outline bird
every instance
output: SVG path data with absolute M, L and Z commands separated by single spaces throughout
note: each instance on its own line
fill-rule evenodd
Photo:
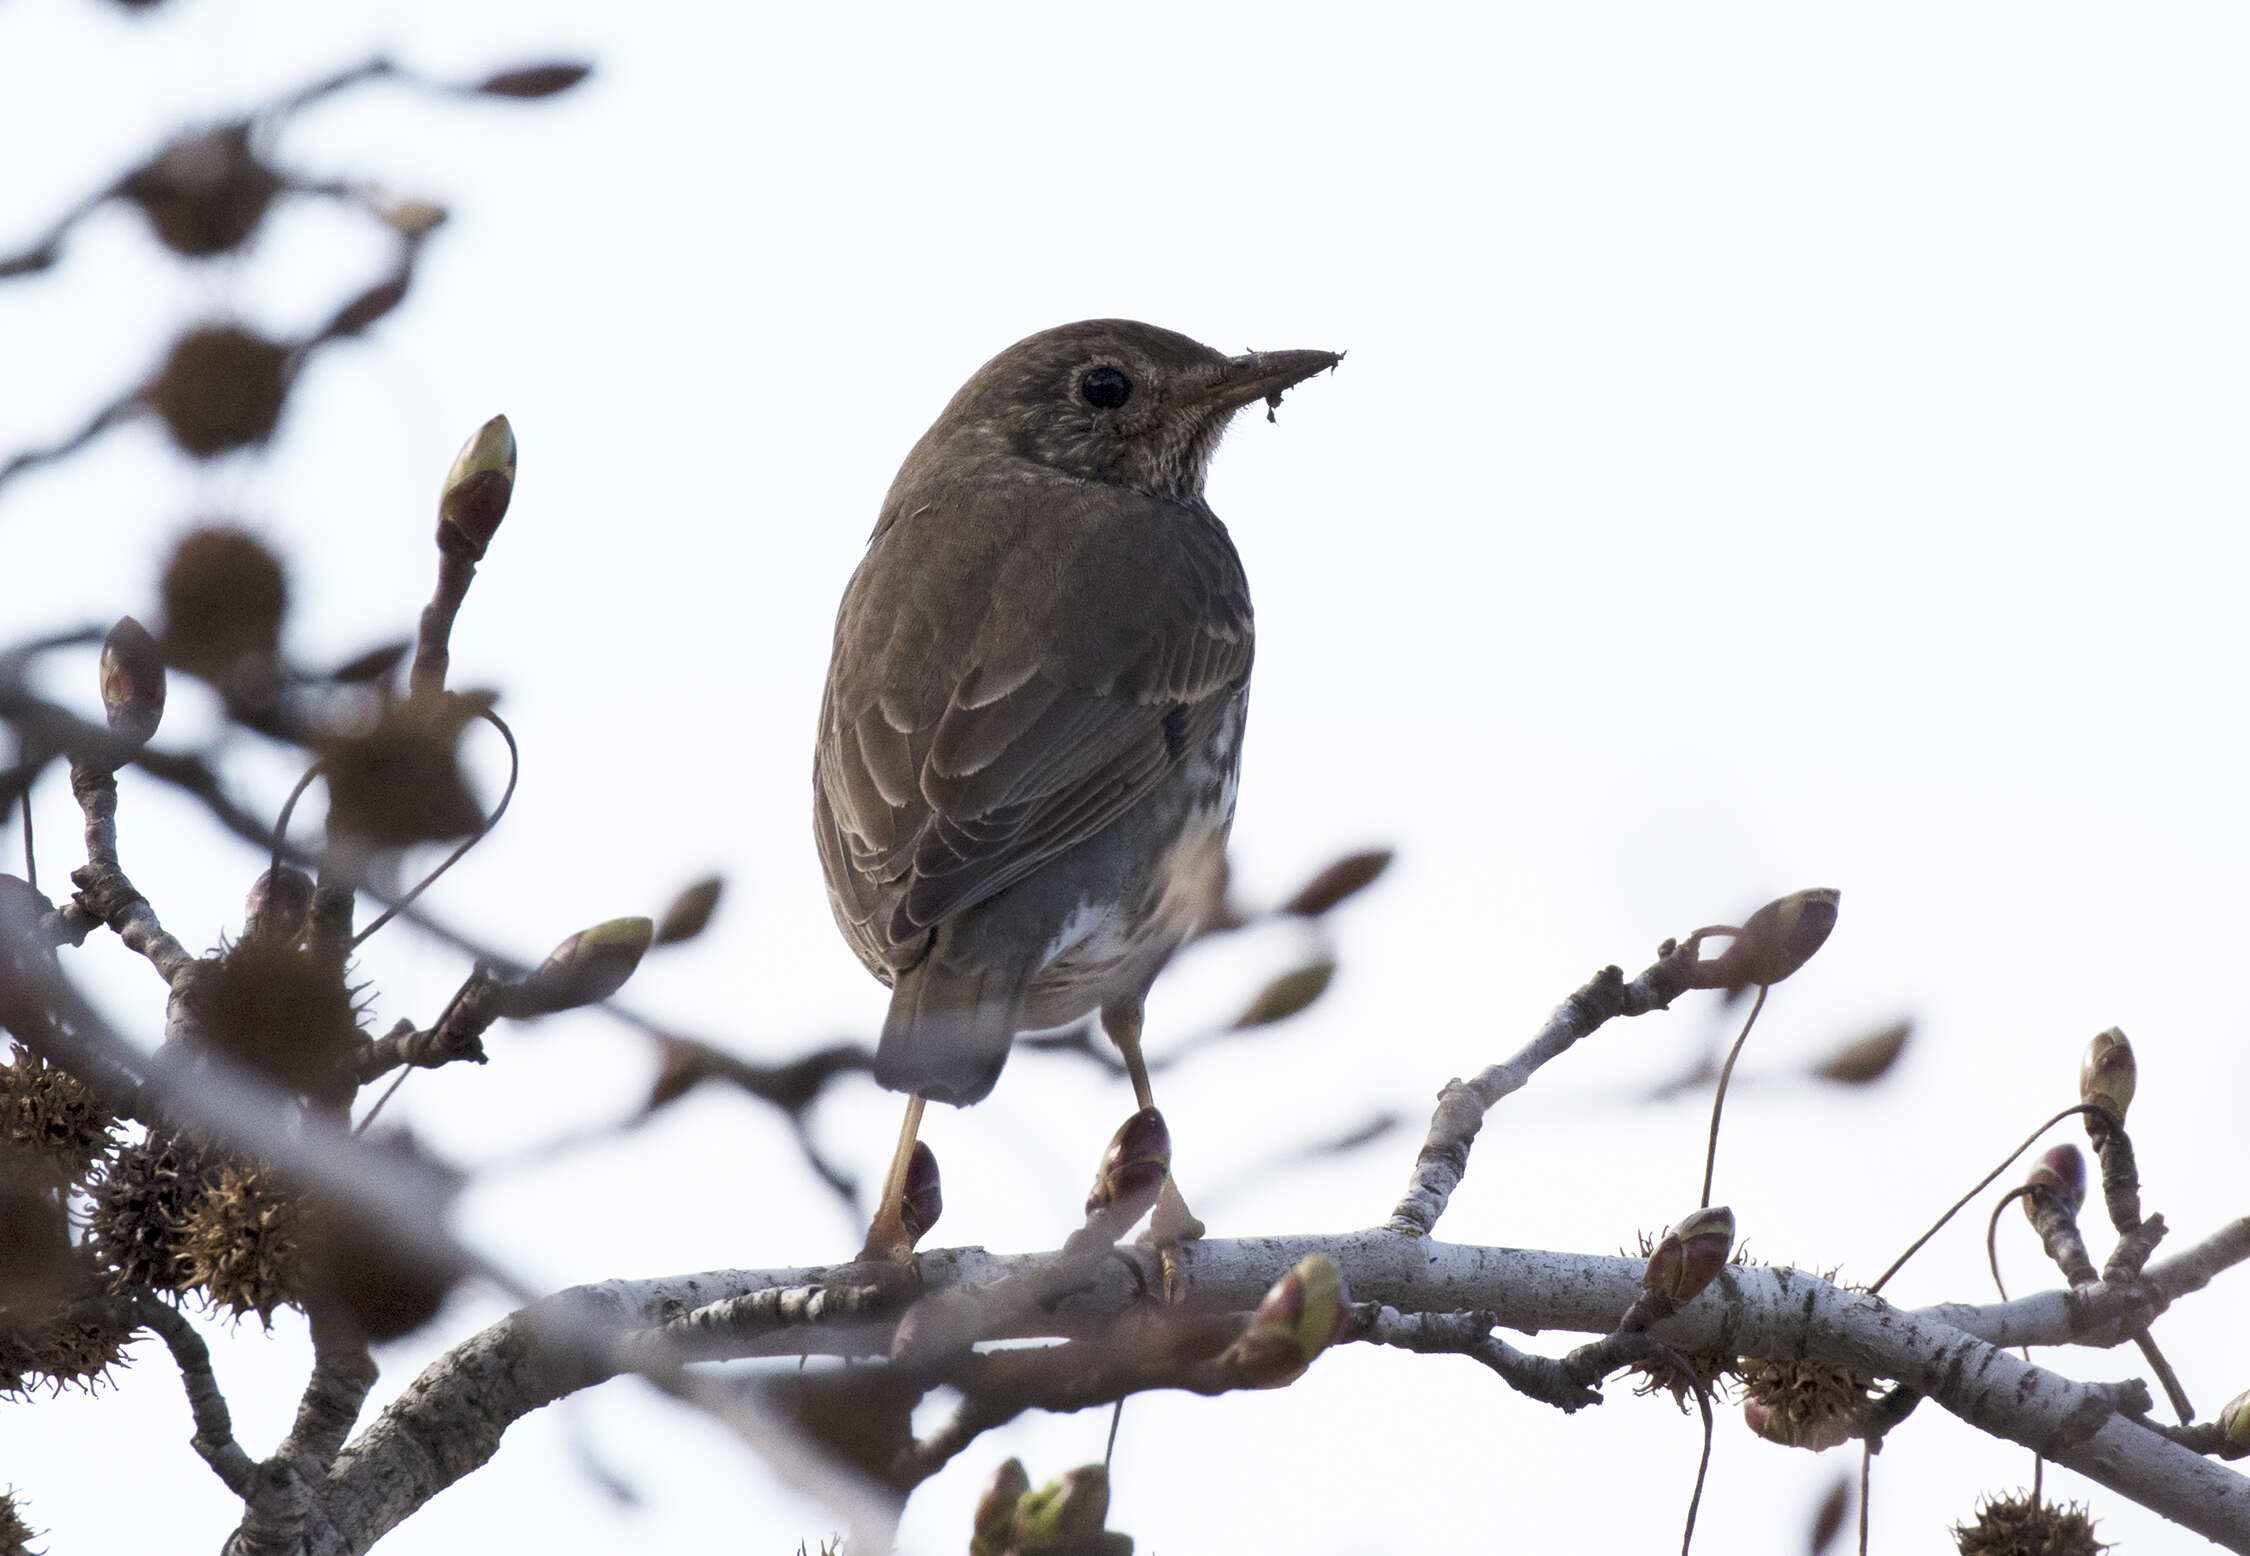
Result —
M 1227 355 L 1167 328 L 1101 318 L 1050 328 L 1007 347 L 968 379 L 905 458 L 839 606 L 813 765 L 815 834 L 834 919 L 857 957 L 892 993 L 872 1067 L 880 1086 L 908 1094 L 905 1119 L 863 1257 L 912 1258 L 900 1202 L 927 1101 L 967 1107 L 992 1092 L 1017 1034 L 1063 1026 L 1097 1010 L 1145 1110 L 1155 1105 L 1141 1049 L 1143 1000 L 1160 970 L 1217 902 L 1235 801 L 1254 644 L 1251 598 L 1237 549 L 1203 495 L 1212 456 L 1234 416 L 1335 365 L 1341 354 L 1307 349 Z

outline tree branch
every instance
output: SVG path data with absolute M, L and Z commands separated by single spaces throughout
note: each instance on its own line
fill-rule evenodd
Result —
M 135 1299 L 131 1310 L 139 1323 L 165 1341 L 180 1369 L 196 1431 L 190 1443 L 230 1490 L 247 1497 L 255 1465 L 233 1437 L 230 1411 L 217 1383 L 207 1345 L 183 1313 L 152 1295 L 144 1294 Z

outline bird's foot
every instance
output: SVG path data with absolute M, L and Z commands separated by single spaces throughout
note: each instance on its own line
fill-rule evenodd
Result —
M 883 1263 L 912 1268 L 916 1236 L 908 1228 L 895 1203 L 887 1203 L 876 1214 L 856 1262 Z
M 1187 1280 L 1180 1246 L 1204 1237 L 1207 1228 L 1189 1209 L 1174 1180 L 1168 1174 L 1153 1209 L 1149 1225 L 1138 1241 L 1155 1249 L 1159 1257 L 1162 1300 L 1169 1306 L 1185 1299 Z

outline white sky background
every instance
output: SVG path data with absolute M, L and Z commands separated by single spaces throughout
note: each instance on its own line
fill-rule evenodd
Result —
M 1086 315 L 1139 316 L 1223 346 L 1348 348 L 1350 360 L 1229 440 L 1210 486 L 1253 580 L 1261 642 L 1236 849 L 1249 894 L 1272 898 L 1345 847 L 1395 842 L 1398 868 L 1343 915 L 1337 987 L 1305 1018 L 1165 1078 L 1182 1179 L 1216 1235 L 1354 1229 L 1387 1213 L 1438 1084 L 1508 1053 L 1592 970 L 1806 884 L 1844 890 L 1830 947 L 1770 1001 L 1745 1072 L 1780 1070 L 1902 1013 L 1921 1024 L 1902 1068 L 1871 1097 L 1761 1085 L 1730 1106 L 1718 1180 L 1755 1254 L 1870 1277 L 2073 1087 L 2084 1038 L 2121 1023 L 2144 1065 L 2134 1120 L 2147 1194 L 2184 1244 L 2243 1210 L 2241 587 L 2250 333 L 2245 18 L 2237 9 L 2016 6 L 1018 9 L 385 4 L 303 7 L 183 0 L 138 23 L 89 0 L 17 0 L 0 22 L 0 250 L 194 117 L 229 112 L 383 45 L 436 74 L 584 52 L 600 74 L 552 105 L 482 105 L 362 89 L 291 127 L 285 157 L 453 206 L 406 309 L 311 369 L 271 454 L 195 473 L 144 426 L 0 493 L 0 637 L 150 609 L 164 539 L 197 512 L 244 515 L 291 557 L 296 654 L 321 665 L 408 630 L 429 585 L 435 483 L 466 432 L 505 409 L 523 445 L 518 497 L 455 634 L 456 684 L 499 686 L 528 764 L 509 820 L 436 894 L 440 910 L 524 955 L 720 868 L 732 890 L 710 935 L 643 968 L 633 999 L 757 1057 L 875 1027 L 883 1000 L 831 927 L 808 832 L 808 754 L 834 607 L 896 464 L 962 378 L 1020 335 Z M 1112 1523 L 1159 1552 L 1668 1548 L 1695 1468 L 1694 1424 L 1627 1392 L 1566 1421 L 1465 1362 L 1348 1348 L 1279 1394 L 1137 1400 L 1126 1410 Z M 801 1173 L 770 1110 L 714 1094 L 632 1140 L 481 1187 L 464 1223 L 540 1283 L 839 1258 L 859 1232 Z M 622 1383 L 514 1427 L 496 1460 L 387 1540 L 398 1556 L 495 1545 L 789 1552 L 835 1527 L 711 1429 Z M 254 258 L 183 272 L 121 211 L 81 227 L 57 271 L 0 287 L 0 449 L 51 439 L 137 376 L 177 324 L 228 307 L 297 329 L 379 272 L 381 247 L 333 211 L 291 208 Z M 1704 996 L 1600 1034 L 1495 1113 L 1440 1234 L 1455 1240 L 1610 1252 L 1694 1205 L 1703 1116 L 1618 1100 L 1687 1062 L 1720 1021 Z M 146 1344 L 115 1395 L 0 1409 L 0 1464 L 60 1553 L 216 1548 L 232 1502 L 196 1458 L 171 1362 Z M 987 1105 L 932 1114 L 948 1202 L 935 1242 L 1052 1247 L 1130 1094 L 1082 1066 L 1019 1059 Z M 490 1067 L 415 1077 L 394 1107 L 444 1153 L 472 1165 L 630 1108 L 652 1059 L 622 1028 L 578 1016 L 494 1033 Z M 1925 1406 L 1876 1464 L 1875 1550 L 1927 1552 L 1983 1491 L 2021 1484 L 2028 1460 Z M 127 777 L 125 865 L 190 945 L 232 928 L 257 860 Z M 1847 1460 L 1772 1449 L 1723 1414 L 1699 1549 L 1780 1556 Z M 978 1483 L 1010 1451 L 1040 1480 L 1100 1454 L 1106 1411 L 988 1437 L 912 1504 L 907 1549 L 958 1551 Z M 2250 1382 L 2240 1271 L 2156 1330 L 2205 1414 Z M 245 1446 L 270 1452 L 303 1380 L 301 1322 L 217 1350 Z M 1192 961 L 1153 1003 L 1152 1047 L 1228 1010 L 1299 948 L 1278 934 Z M 430 1018 L 466 968 L 394 928 L 368 948 L 380 1019 Z M 1987 1296 L 1977 1210 L 1895 1283 L 1906 1303 Z M 822 1106 L 821 1137 L 869 1175 L 888 1155 L 896 1101 L 861 1083 Z M 1276 1177 L 1255 1165 L 1385 1105 L 1415 1124 L 1348 1159 Z M 440 1350 L 506 1310 L 480 1293 L 383 1355 L 378 1408 Z M 153 1037 L 159 990 L 107 944 L 79 955 L 113 1013 Z M 2190 1543 L 2107 1492 L 2054 1473 L 2132 1551 Z M 50 891 L 75 861 L 66 786 L 38 795 Z M 2013 1213 L 2003 1231 L 2011 1291 L 2055 1284 Z M 620 1507 L 582 1471 L 573 1434 L 644 1499 Z M 166 741 L 210 728 L 209 703 L 176 689 Z M 2127 1350 L 2058 1358 L 2081 1377 L 2133 1374 Z M 275 804 L 294 773 L 252 756 L 247 781 Z M 57 687 L 90 699 L 91 660 L 57 666 Z

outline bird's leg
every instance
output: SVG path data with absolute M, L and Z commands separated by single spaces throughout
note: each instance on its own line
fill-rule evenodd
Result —
M 909 1096 L 899 1138 L 880 1202 L 859 1258 L 863 1260 L 885 1260 L 901 1264 L 911 1262 L 913 1240 L 906 1227 L 902 1211 L 904 1189 L 926 1101 L 918 1094 Z
M 1152 1212 L 1145 1240 L 1159 1250 L 1166 1300 L 1175 1300 L 1182 1290 L 1182 1271 L 1177 1249 L 1180 1244 L 1201 1238 L 1207 1228 L 1192 1214 L 1177 1187 L 1176 1178 L 1168 1173 Z M 1101 1009 L 1102 1028 L 1121 1053 L 1128 1070 L 1140 1108 L 1154 1108 L 1153 1093 L 1141 1047 L 1143 1004 L 1137 997 L 1131 1001 L 1108 1004 Z

